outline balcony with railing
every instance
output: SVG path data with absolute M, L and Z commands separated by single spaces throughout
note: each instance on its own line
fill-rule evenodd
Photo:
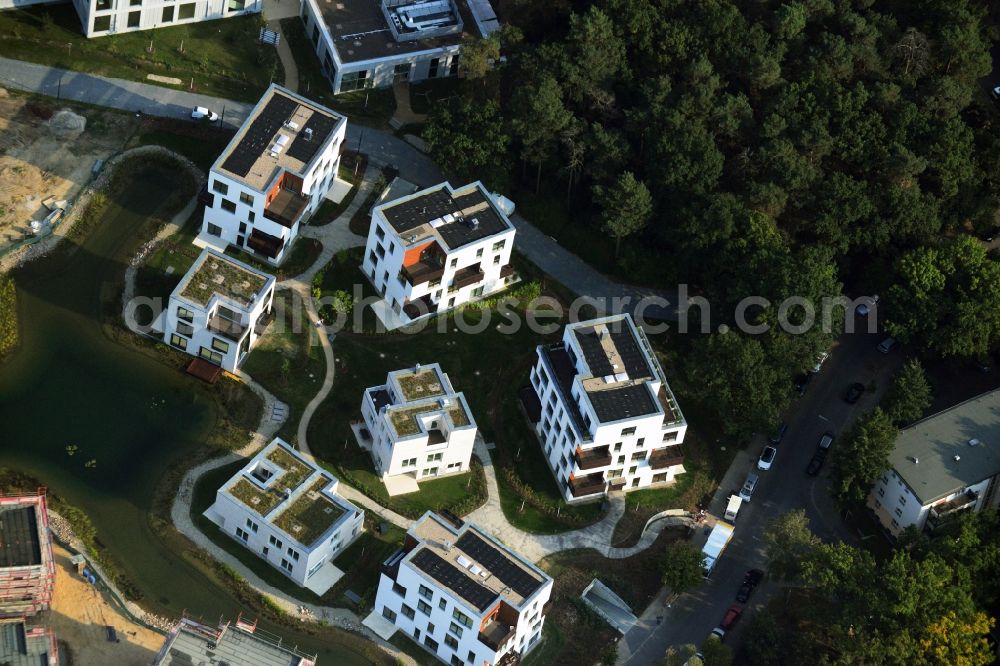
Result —
M 424 296 L 404 304 L 402 310 L 406 317 L 411 321 L 436 312 L 437 307 L 429 294 L 425 294 Z
M 513 264 L 507 264 L 502 266 L 500 270 L 499 277 L 503 279 L 513 276 L 515 274 L 515 270 Z
M 514 636 L 515 632 L 515 628 L 503 622 L 495 621 L 487 625 L 479 634 L 479 640 L 485 645 L 495 652 L 500 651 Z
M 273 309 L 272 310 L 268 310 L 261 313 L 254 325 L 254 331 L 256 335 L 261 335 L 274 320 L 275 316 Z
M 308 205 L 309 200 L 296 192 L 286 189 L 280 189 L 266 206 L 264 210 L 264 217 L 288 228 L 293 227 L 301 218 Z
M 444 272 L 444 268 L 443 264 L 437 263 L 433 259 L 427 258 L 410 265 L 402 267 L 402 275 L 411 286 L 415 286 L 433 281 L 440 280 Z
M 453 279 L 452 287 L 458 289 L 466 287 L 484 280 L 484 273 L 478 263 L 470 266 L 457 270 Z
M 576 462 L 579 468 L 585 470 L 597 469 L 611 465 L 613 461 L 609 445 L 605 445 L 586 450 L 579 447 L 576 449 L 575 456 Z
M 598 472 L 583 476 L 578 476 L 570 479 L 568 483 L 571 494 L 575 498 L 604 493 L 606 489 L 607 485 L 602 473 Z
M 959 513 L 974 508 L 979 498 L 979 494 L 970 490 L 950 500 L 935 505 L 930 508 L 926 523 L 927 529 L 932 530 L 951 520 Z
M 649 466 L 653 469 L 663 469 L 671 466 L 683 464 L 684 456 L 680 446 L 676 445 L 659 448 L 653 450 L 649 457 Z
M 248 328 L 237 322 L 224 318 L 216 314 L 209 319 L 208 324 L 209 329 L 233 341 L 239 342 Z

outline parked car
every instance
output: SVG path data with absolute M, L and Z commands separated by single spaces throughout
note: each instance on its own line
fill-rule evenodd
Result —
M 804 373 L 796 378 L 795 384 L 795 388 L 797 392 L 800 396 L 804 394 L 813 376 L 813 373 Z
M 868 317 L 871 311 L 879 301 L 879 297 L 877 294 L 869 297 L 863 297 L 863 302 L 856 306 L 855 313 L 857 317 Z
M 736 596 L 736 600 L 741 603 L 746 603 L 752 595 L 754 590 L 759 584 L 763 577 L 763 571 L 756 569 L 752 569 L 747 572 Z
M 831 447 L 834 440 L 834 436 L 832 433 L 828 432 L 822 435 L 819 440 L 818 445 L 819 450 L 824 452 L 828 452 Z
M 768 445 L 764 448 L 758 461 L 757 466 L 759 470 L 766 471 L 770 469 L 776 455 L 777 449 L 773 446 Z
M 191 118 L 197 120 L 206 119 L 210 122 L 216 122 L 219 118 L 218 114 L 205 107 L 195 107 L 191 113 Z
M 1000 86 L 996 86 L 998 87 L 994 87 L 991 91 L 991 97 L 996 101 L 1000 101 Z
M 864 385 L 858 382 L 854 382 L 849 387 L 843 399 L 849 404 L 854 404 L 858 402 L 865 389 Z
M 894 349 L 897 345 L 897 340 L 892 337 L 887 337 L 879 343 L 877 347 L 878 351 L 882 353 L 887 354 Z
M 781 443 L 785 434 L 787 431 L 788 427 L 787 423 L 781 422 L 778 426 L 773 434 L 769 437 L 769 441 L 771 444 L 776 446 Z
M 825 452 L 819 451 L 813 455 L 808 464 L 806 470 L 806 474 L 810 476 L 817 476 L 822 468 L 825 461 Z
M 753 493 L 759 480 L 759 476 L 751 472 L 746 479 L 739 493 L 739 497 L 745 502 L 750 502 Z
M 991 242 L 998 236 L 1000 236 L 1000 227 L 992 227 L 982 234 L 981 239 L 986 242 Z
M 743 610 L 741 606 L 734 604 L 729 608 L 718 626 L 712 630 L 712 634 L 716 636 L 721 640 L 724 640 L 725 634 L 733 628 L 742 615 Z
M 817 373 L 821 370 L 822 366 L 829 356 L 829 352 L 820 352 L 815 358 L 815 363 L 813 367 L 810 372 L 813 373 Z

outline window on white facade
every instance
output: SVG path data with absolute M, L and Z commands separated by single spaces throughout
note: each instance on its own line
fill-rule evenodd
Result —
M 665 433 L 663 437 L 662 441 L 667 442 L 677 441 L 678 434 L 677 431 L 670 431 L 672 432 Z
M 894 511 L 895 515 L 899 517 L 901 517 L 902 513 L 902 509 L 897 507 Z
M 285 569 L 286 571 L 291 572 L 293 569 L 293 564 L 283 558 L 280 563 L 281 568 Z
M 405 604 L 403 604 L 400 611 L 404 616 L 412 620 L 414 619 L 415 615 L 414 609 Z
M 176 334 L 172 334 L 170 341 L 172 345 L 186 351 L 188 340 Z
M 244 192 L 240 192 L 240 202 L 249 206 L 254 206 L 254 198 L 251 194 Z
M 219 226 L 209 222 L 206 226 L 206 232 L 210 235 L 218 237 L 221 237 L 222 233 L 222 228 Z
M 238 538 L 244 542 L 247 542 L 249 535 L 246 531 L 241 528 L 236 528 L 236 534 Z
M 176 330 L 179 334 L 189 337 L 193 335 L 194 329 L 191 325 L 184 322 L 178 322 Z
M 447 601 L 444 597 L 439 600 L 439 609 L 441 610 L 445 610 L 447 605 Z
M 441 453 L 436 453 L 431 455 L 427 456 L 427 462 L 436 462 L 441 460 L 443 454 Z
M 216 192 L 224 195 L 228 195 L 228 185 L 220 181 L 216 180 L 217 181 L 213 181 L 212 189 Z
M 232 213 L 236 212 L 236 203 L 227 199 L 221 199 L 221 208 L 226 211 Z
M 423 600 L 418 600 L 417 608 L 420 612 L 429 617 L 431 615 L 432 607 Z
M 432 600 L 433 596 L 433 591 L 429 588 L 421 584 L 418 589 L 418 593 L 423 597 L 428 600 Z
M 460 624 L 468 628 L 472 628 L 472 619 L 459 610 L 455 609 L 452 614 L 452 618 Z
M 878 490 L 878 494 L 880 497 L 884 497 L 885 495 L 885 489 L 883 488 L 879 488 Z
M 341 79 L 340 91 L 345 92 L 363 89 L 366 85 L 368 74 L 368 70 L 357 72 L 344 73 Z
M 453 637 L 447 634 L 444 639 L 444 644 L 453 650 L 458 650 L 458 641 Z M 458 663 L 461 664 L 461 660 L 458 660 Z M 453 655 L 452 660 L 456 659 Z
M 492 247 L 492 252 L 497 252 L 501 250 L 505 247 L 506 239 L 495 242 Z
M 271 535 L 269 538 L 269 543 L 273 546 L 280 549 L 283 546 L 282 541 Z

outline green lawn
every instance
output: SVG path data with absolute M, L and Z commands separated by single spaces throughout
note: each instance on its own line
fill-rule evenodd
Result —
M 299 79 L 299 93 L 349 117 L 351 123 L 387 128 L 395 106 L 392 90 L 388 88 L 357 91 L 333 95 L 330 82 L 323 74 L 320 62 L 299 18 L 295 17 L 281 20 L 282 32 L 292 52 L 298 69 Z M 349 146 L 353 150 L 358 146 Z
M 356 541 L 340 554 L 333 563 L 346 574 L 322 596 L 325 603 L 340 606 L 353 606 L 353 602 L 343 595 L 348 589 L 361 597 L 361 602 L 356 610 L 363 616 L 373 607 L 381 572 L 381 564 L 402 545 L 405 534 L 403 530 L 388 523 L 386 533 L 379 534 L 376 528 L 381 522 L 376 515 L 366 514 L 365 530 Z
M 275 299 L 276 320 L 270 325 L 265 335 L 253 349 L 243 367 L 246 372 L 289 406 L 289 416 L 277 434 L 290 443 L 294 443 L 299 420 L 306 405 L 315 396 L 322 384 L 326 369 L 326 363 L 314 326 L 309 323 L 302 305 L 296 296 L 293 301 L 291 291 L 284 290 L 277 293 Z
M 192 81 L 195 92 L 253 103 L 272 80 L 283 81 L 283 72 L 274 47 L 259 44 L 257 36 L 263 18 L 257 14 L 87 39 L 82 34 L 79 18 L 71 3 L 0 11 L 0 56 L 95 74 L 157 84 L 147 79 L 148 74 L 179 78 L 182 85 L 156 84 L 189 91 Z
M 234 135 L 234 130 L 212 125 L 181 120 L 144 116 L 138 130 L 130 142 L 128 147 L 143 145 L 159 145 L 182 155 L 190 160 L 206 174 Z
M 391 638 L 389 642 L 401 650 L 410 657 L 420 666 L 439 666 L 440 662 L 426 650 L 414 642 L 413 637 L 401 631 L 396 631 Z

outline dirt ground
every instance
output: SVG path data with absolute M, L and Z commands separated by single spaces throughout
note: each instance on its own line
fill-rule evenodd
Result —
M 49 211 L 41 202 L 51 196 L 56 201 L 71 200 L 89 179 L 95 160 L 105 159 L 122 148 L 129 137 L 134 120 L 129 115 L 77 106 L 71 108 L 56 100 L 12 93 L 0 88 L 0 250 L 8 244 L 22 239 L 31 232 L 30 221 L 44 219 Z
M 162 645 L 165 636 L 130 621 L 106 600 L 96 589 L 75 572 L 75 568 L 71 565 L 69 552 L 54 543 L 53 550 L 57 564 L 55 589 L 51 609 L 44 623 L 52 628 L 61 646 L 67 647 L 74 666 L 148 666 Z M 107 640 L 105 626 L 114 626 L 120 642 L 112 643 Z

